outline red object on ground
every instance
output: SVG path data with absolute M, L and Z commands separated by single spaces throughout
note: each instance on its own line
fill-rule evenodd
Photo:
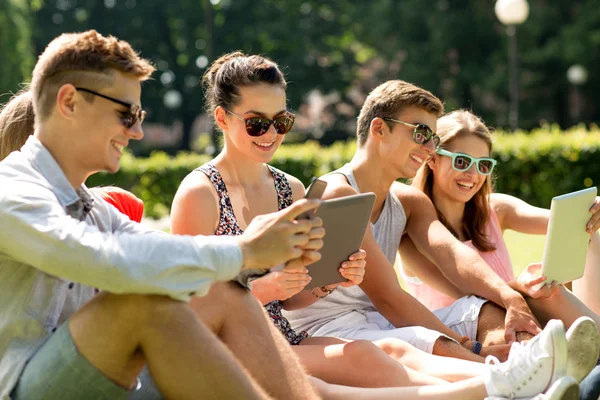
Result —
M 114 206 L 122 213 L 128 216 L 131 220 L 140 223 L 142 218 L 144 209 L 144 205 L 143 201 L 130 192 L 117 187 L 110 186 L 108 187 L 103 187 L 93 188 L 94 192 L 98 193 L 103 199 Z

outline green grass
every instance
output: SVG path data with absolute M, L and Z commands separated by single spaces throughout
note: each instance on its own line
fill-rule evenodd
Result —
M 513 231 L 506 231 L 504 237 L 509 251 L 514 272 L 516 277 L 529 264 L 535 262 L 540 262 L 542 258 L 545 240 L 545 235 L 532 235 L 524 234 Z

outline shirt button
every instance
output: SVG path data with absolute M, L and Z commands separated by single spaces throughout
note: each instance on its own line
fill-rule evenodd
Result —
M 70 282 L 68 286 L 69 289 L 73 289 L 75 284 L 73 283 L 75 282 Z

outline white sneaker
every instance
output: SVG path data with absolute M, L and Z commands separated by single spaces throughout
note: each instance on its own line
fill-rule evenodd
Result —
M 569 376 L 565 376 L 560 378 L 544 393 L 539 394 L 533 397 L 527 398 L 521 398 L 521 400 L 579 400 L 579 395 L 580 393 L 578 383 L 574 379 Z M 487 397 L 486 400 L 505 400 L 505 398 L 495 397 Z
M 508 359 L 505 363 L 500 363 L 494 356 L 487 356 L 486 361 L 490 368 L 484 375 L 485 386 L 490 397 L 495 396 L 513 398 L 531 397 L 544 392 L 557 380 L 566 373 L 567 353 L 567 345 L 564 326 L 560 320 L 551 320 L 542 332 L 524 345 L 513 343 Z
M 569 329 L 566 334 L 568 345 L 568 357 L 566 374 L 574 378 L 577 382 L 581 382 L 597 364 L 600 348 L 600 336 L 598 332 L 598 327 L 592 319 L 588 317 L 579 317 Z

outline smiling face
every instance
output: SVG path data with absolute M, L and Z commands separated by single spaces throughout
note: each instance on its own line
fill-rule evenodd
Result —
M 271 119 L 287 114 L 285 89 L 279 85 L 262 84 L 240 87 L 240 95 L 236 104 L 230 109 L 232 113 L 228 113 L 224 108 L 220 107 L 216 110 L 215 115 L 218 125 L 225 133 L 226 148 L 260 163 L 266 163 L 270 161 L 286 135 L 278 134 L 272 124 L 262 136 L 251 136 L 247 133 L 245 123 L 240 117 L 245 119 L 255 117 Z
M 386 122 L 390 129 L 389 134 L 382 142 L 380 153 L 385 159 L 388 165 L 395 171 L 395 175 L 399 178 L 413 178 L 419 169 L 429 158 L 435 151 L 435 146 L 432 139 L 423 144 L 417 144 L 413 138 L 414 127 L 409 126 L 401 123 L 391 122 Z M 435 133 L 437 121 L 436 115 L 419 108 L 412 107 L 406 109 L 393 118 L 412 125 L 423 124 L 429 126 Z
M 489 176 L 479 175 L 475 162 L 467 171 L 458 171 L 453 168 L 451 157 L 436 154 L 434 158 L 429 164 L 434 176 L 434 193 L 438 193 L 454 201 L 462 203 L 467 203 L 484 185 Z M 472 134 L 468 134 L 463 136 L 458 136 L 454 138 L 445 146 L 446 150 L 455 153 L 462 153 L 477 158 L 490 157 L 490 151 L 489 144 L 483 139 Z
M 77 104 L 77 116 L 74 121 L 73 156 L 78 157 L 80 165 L 88 172 L 104 171 L 117 172 L 120 166 L 120 160 L 124 149 L 131 139 L 140 140 L 143 136 L 143 131 L 139 122 L 129 128 L 124 125 L 122 118 L 127 110 L 127 107 L 96 95 L 91 94 L 76 90 Z M 140 105 L 141 88 L 139 79 L 134 76 L 115 71 L 113 84 L 95 91 L 99 93 L 125 103 Z M 92 96 L 93 102 L 88 101 Z

